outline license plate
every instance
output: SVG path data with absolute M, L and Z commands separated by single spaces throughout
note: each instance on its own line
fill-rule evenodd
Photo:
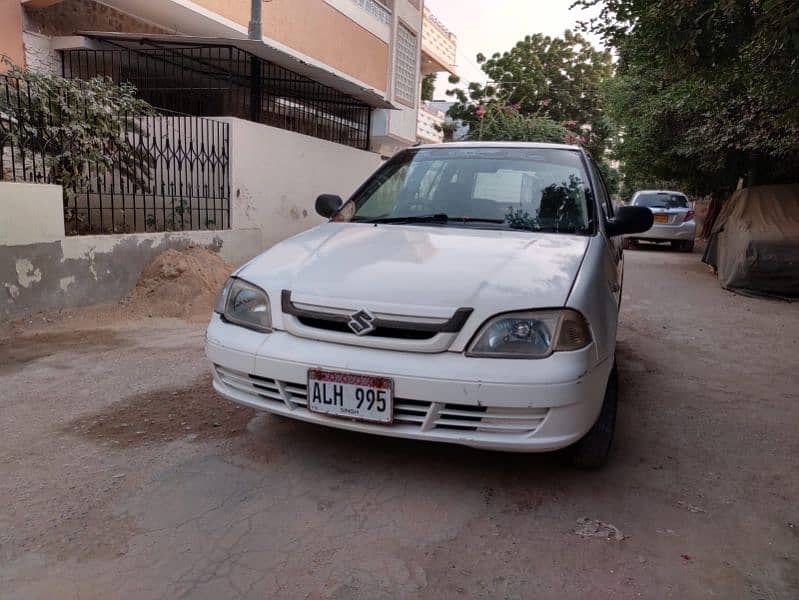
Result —
M 664 223 L 668 222 L 668 215 L 662 214 L 657 214 L 655 215 L 654 216 L 654 221 Z
M 337 417 L 386 424 L 393 423 L 393 381 L 388 378 L 310 369 L 308 373 L 308 407 L 311 411 Z

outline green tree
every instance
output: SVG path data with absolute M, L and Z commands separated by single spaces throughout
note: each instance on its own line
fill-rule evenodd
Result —
M 618 75 L 607 89 L 608 113 L 624 134 L 615 152 L 624 165 L 625 182 L 673 181 L 695 193 L 726 194 L 742 177 L 750 184 L 796 180 L 799 176 L 799 33 L 799 5 L 793 0 L 674 0 L 666 3 L 655 0 L 580 0 L 574 5 L 582 7 L 601 5 L 601 14 L 582 26 L 600 35 L 619 53 Z
M 466 140 L 504 141 L 527 141 L 557 143 L 575 143 L 578 139 L 578 135 L 552 120 L 544 117 L 536 117 L 522 114 L 515 106 L 501 106 L 494 102 L 487 108 L 479 107 L 475 113 L 479 121 L 469 129 Z
M 483 110 L 494 104 L 515 107 L 521 116 L 548 119 L 582 135 L 585 139 L 583 143 L 597 158 L 601 158 L 612 131 L 609 121 L 605 118 L 600 95 L 601 83 L 613 73 L 613 67 L 610 53 L 597 50 L 581 35 L 566 31 L 563 37 L 551 37 L 540 34 L 528 35 L 508 51 L 487 58 L 481 54 L 476 57 L 489 81 L 485 86 L 471 82 L 465 89 L 457 87 L 447 91 L 458 100 L 448 113 L 454 119 L 460 119 L 474 128 L 481 121 L 477 110 Z M 454 84 L 460 83 L 457 78 L 451 77 L 450 82 Z
M 435 85 L 437 75 L 436 73 L 433 73 L 423 76 L 421 84 L 421 99 L 424 101 L 431 101 L 434 99 Z
M 460 127 L 459 123 L 452 121 L 446 121 L 439 125 L 435 125 L 435 129 L 443 134 L 443 138 L 444 142 L 452 142 L 454 139 L 454 135 Z

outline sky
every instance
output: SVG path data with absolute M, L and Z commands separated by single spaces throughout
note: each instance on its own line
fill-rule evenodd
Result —
M 586 11 L 568 9 L 574 0 L 425 0 L 426 6 L 458 37 L 457 69 L 463 81 L 474 81 L 485 82 L 485 75 L 475 61 L 476 54 L 480 52 L 490 57 L 493 53 L 508 50 L 526 35 L 537 33 L 553 36 L 561 36 L 566 29 L 576 30 L 578 21 L 587 19 L 596 14 L 598 10 Z M 447 74 L 438 77 L 434 99 L 453 99 L 445 95 L 445 90 L 452 87 L 447 81 Z M 591 35 L 586 35 L 597 47 L 601 47 L 599 40 Z

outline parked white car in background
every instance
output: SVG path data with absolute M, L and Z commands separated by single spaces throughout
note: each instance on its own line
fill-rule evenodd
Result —
M 652 212 L 654 217 L 653 226 L 647 231 L 640 234 L 625 237 L 625 247 L 628 248 L 637 241 L 659 242 L 670 242 L 672 247 L 689 252 L 693 251 L 696 231 L 695 213 L 686 195 L 680 192 L 661 190 L 642 190 L 635 193 L 630 202 L 631 206 L 641 206 L 649 208 Z
M 569 447 L 575 464 L 594 468 L 605 462 L 615 425 L 617 384 L 614 355 L 623 270 L 621 235 L 649 230 L 653 216 L 647 208 L 623 207 L 614 212 L 595 164 L 582 149 L 572 146 L 512 143 L 440 144 L 404 150 L 381 167 L 347 202 L 327 194 L 317 199 L 317 212 L 332 220 L 279 244 L 239 269 L 223 288 L 207 332 L 207 355 L 213 365 L 215 390 L 234 402 L 304 421 L 373 434 L 462 444 L 480 448 L 526 452 L 549 451 Z

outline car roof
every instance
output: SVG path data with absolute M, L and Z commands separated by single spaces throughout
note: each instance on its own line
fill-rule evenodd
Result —
M 582 147 L 577 145 L 535 142 L 498 141 L 489 142 L 475 141 L 473 142 L 456 142 L 433 144 L 427 144 L 416 146 L 413 148 L 424 149 L 442 149 L 465 148 L 519 148 L 542 149 L 567 149 L 571 150 L 584 151 Z

